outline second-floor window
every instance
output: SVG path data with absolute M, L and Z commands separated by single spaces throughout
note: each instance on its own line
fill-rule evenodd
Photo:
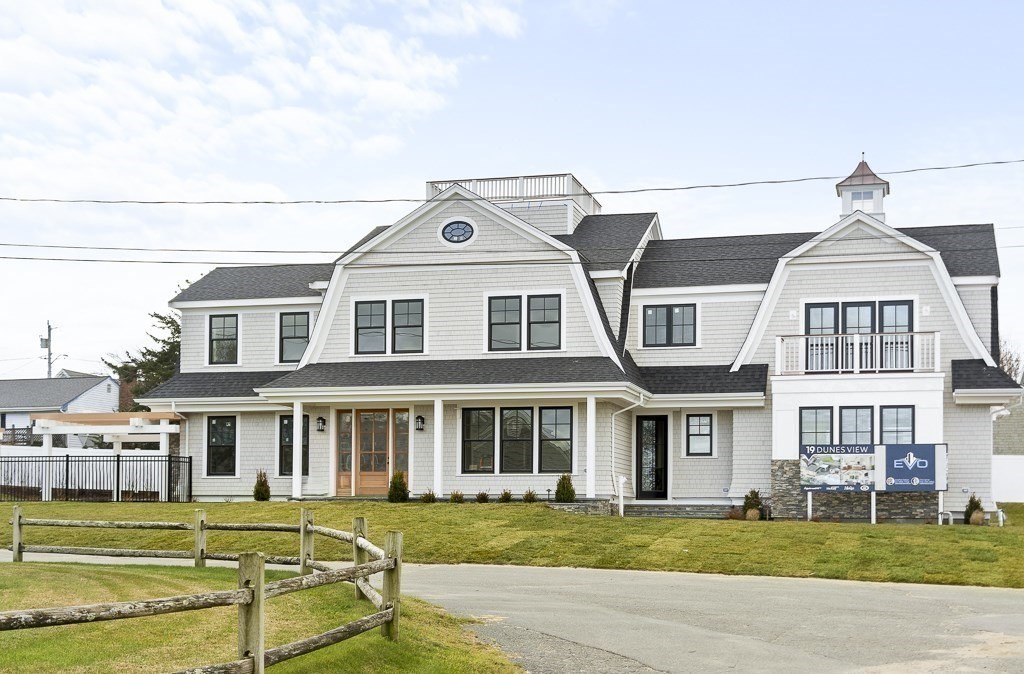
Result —
M 238 364 L 238 314 L 228 315 L 211 315 L 209 327 L 209 364 Z
M 423 300 L 418 299 L 414 300 L 395 300 L 392 305 L 392 352 L 397 353 L 419 353 L 423 351 Z
M 279 363 L 294 363 L 300 360 L 309 340 L 309 314 L 305 312 L 280 313 L 280 326 Z
M 529 296 L 528 345 L 529 350 L 559 349 L 561 345 L 561 299 L 559 295 Z
M 354 354 L 400 354 L 425 353 L 425 300 L 421 298 L 410 299 L 355 301 Z
M 696 308 L 694 304 L 680 304 L 676 305 L 644 306 L 644 335 L 643 344 L 646 347 L 696 346 Z
M 373 301 L 371 302 L 356 302 L 355 306 L 356 314 L 355 337 L 356 341 L 355 352 L 359 354 L 382 354 L 386 352 L 386 301 Z
M 489 298 L 489 350 L 496 351 L 513 350 L 517 351 L 521 349 L 521 297 L 517 296 Z
M 487 298 L 487 350 L 492 351 L 522 351 L 524 342 L 527 350 L 558 350 L 563 348 L 562 339 L 563 318 L 562 313 L 562 296 L 558 294 L 495 296 Z

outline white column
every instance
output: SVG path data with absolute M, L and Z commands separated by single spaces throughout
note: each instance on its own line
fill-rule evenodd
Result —
M 435 399 L 433 420 L 434 428 L 434 458 L 433 469 L 434 473 L 433 484 L 433 490 L 439 499 L 443 493 L 444 446 L 444 409 L 443 400 L 439 399 Z
M 161 419 L 160 422 L 161 431 L 159 437 L 159 451 L 162 456 L 166 456 L 169 455 L 169 434 L 166 432 L 169 427 L 169 419 Z
M 293 408 L 292 437 L 293 441 L 292 446 L 292 498 L 299 499 L 302 495 L 302 431 L 303 403 L 300 401 L 295 401 Z
M 596 447 L 596 419 L 597 415 L 596 408 L 596 396 L 588 396 L 586 406 L 586 497 L 591 498 L 596 497 L 596 456 L 597 452 Z

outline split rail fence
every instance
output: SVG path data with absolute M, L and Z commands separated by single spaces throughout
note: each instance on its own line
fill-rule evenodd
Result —
M 266 667 L 303 655 L 380 627 L 382 636 L 397 641 L 399 634 L 402 533 L 389 530 L 382 549 L 367 539 L 368 528 L 366 518 L 354 517 L 351 532 L 314 525 L 313 512 L 302 508 L 298 525 L 275 523 L 207 523 L 205 511 L 196 510 L 194 523 L 32 519 L 23 517 L 20 507 L 15 505 L 11 522 L 13 562 L 22 562 L 24 552 L 82 555 L 194 559 L 195 567 L 205 567 L 207 559 L 238 561 L 238 589 L 135 601 L 0 612 L 0 631 L 125 619 L 234 605 L 238 606 L 238 660 L 186 670 L 195 674 L 263 672 Z M 346 581 L 354 585 L 355 598 L 370 601 L 377 611 L 327 632 L 273 648 L 265 648 L 264 629 L 265 600 L 278 596 Z M 24 529 L 28 527 L 60 527 L 180 530 L 194 531 L 193 550 L 153 550 L 42 545 L 25 545 Z M 268 555 L 256 552 L 234 553 L 207 553 L 206 536 L 211 531 L 280 532 L 299 534 L 299 557 Z M 336 569 L 314 559 L 314 543 L 316 535 L 352 544 L 354 566 Z M 300 576 L 265 583 L 265 564 L 298 565 Z M 384 574 L 381 593 L 367 579 L 378 573 Z

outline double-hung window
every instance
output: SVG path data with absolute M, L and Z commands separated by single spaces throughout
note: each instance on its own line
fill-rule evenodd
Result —
M 389 352 L 393 354 L 423 353 L 425 341 L 425 299 L 403 299 L 399 300 L 355 301 L 354 354 L 385 354 Z
M 800 408 L 800 445 L 832 445 L 832 407 L 827 407 Z
M 213 477 L 235 477 L 237 470 L 237 416 L 208 416 L 207 421 L 206 475 Z
M 675 305 L 644 306 L 643 346 L 648 347 L 696 346 L 696 304 L 677 304 Z
M 572 407 L 542 407 L 539 409 L 540 419 L 539 469 L 543 473 L 569 473 L 572 469 Z
M 501 473 L 533 473 L 533 408 L 501 408 L 500 444 L 501 454 L 500 467 Z
M 392 353 L 423 353 L 423 330 L 424 326 L 423 315 L 423 299 L 413 300 L 395 300 L 392 304 Z
M 881 444 L 913 444 L 915 436 L 915 410 L 913 406 L 881 406 L 880 411 L 880 436 Z
M 873 407 L 840 407 L 840 445 L 873 445 Z
M 495 438 L 494 429 L 494 408 L 464 408 L 463 412 L 462 425 L 462 467 L 464 473 L 494 473 L 494 442 Z
M 223 315 L 211 315 L 209 319 L 209 364 L 238 364 L 238 314 L 225 314 Z
M 386 354 L 386 301 L 355 302 L 356 319 L 355 328 L 355 354 Z
M 487 347 L 488 351 L 521 351 L 525 340 L 527 350 L 558 350 L 562 348 L 562 296 L 558 294 L 522 295 L 487 297 L 487 322 L 488 326 Z
M 489 351 L 517 351 L 521 349 L 521 310 L 522 298 L 518 296 L 489 297 L 489 338 Z
M 293 472 L 293 435 L 294 417 L 290 415 L 281 415 L 279 419 L 279 476 L 291 476 Z M 302 444 L 301 448 L 302 460 L 302 476 L 309 476 L 309 415 L 303 415 L 302 422 Z
M 279 363 L 294 363 L 300 360 L 309 340 L 309 312 L 287 312 L 280 314 L 279 336 Z
M 713 456 L 713 431 L 712 414 L 686 414 L 686 421 L 687 425 L 686 432 L 686 455 L 708 457 Z
M 559 349 L 561 345 L 561 297 L 556 295 L 529 296 L 528 331 L 528 350 L 544 350 Z

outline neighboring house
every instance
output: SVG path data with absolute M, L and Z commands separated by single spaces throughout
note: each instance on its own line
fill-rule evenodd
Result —
M 1024 401 L 998 411 L 994 416 L 993 497 L 997 502 L 1024 502 Z
M 25 430 L 31 428 L 31 414 L 46 412 L 105 412 L 118 411 L 118 382 L 109 376 L 83 375 L 79 373 L 63 376 L 67 371 L 62 370 L 57 377 L 49 379 L 30 379 L 0 380 L 0 427 L 6 430 L 2 444 L 14 444 L 16 436 L 19 444 L 32 434 Z M 73 436 L 68 438 L 68 449 L 82 447 L 81 437 Z
M 94 377 L 98 375 L 88 373 L 84 373 L 67 369 L 60 369 L 54 378 L 71 378 Z
M 377 227 L 334 263 L 215 269 L 170 301 L 182 314 L 181 373 L 138 401 L 157 411 L 177 411 L 188 418 L 182 449 L 195 457 L 194 493 L 201 498 L 248 497 L 258 469 L 267 469 L 274 497 L 312 497 L 384 494 L 394 470 L 406 471 L 412 493 L 552 490 L 560 473 L 572 474 L 579 496 L 607 498 L 621 494 L 630 505 L 721 513 L 754 487 L 771 496 L 776 517 L 803 517 L 806 511 L 799 483 L 800 444 L 949 443 L 949 481 L 946 508 L 961 511 L 970 491 L 991 507 L 991 407 L 1019 399 L 1021 389 L 996 369 L 998 258 L 992 225 L 892 229 L 881 208 L 890 188 L 863 163 L 837 187 L 843 215 L 823 232 L 665 240 L 656 213 L 602 215 L 600 204 L 571 174 L 427 183 L 428 201 L 390 227 Z M 935 518 L 936 494 L 880 494 L 877 509 L 881 517 Z M 860 495 L 821 494 L 814 509 L 824 517 L 867 517 L 868 498 Z M 304 427 L 298 452 L 291 442 L 297 425 Z

